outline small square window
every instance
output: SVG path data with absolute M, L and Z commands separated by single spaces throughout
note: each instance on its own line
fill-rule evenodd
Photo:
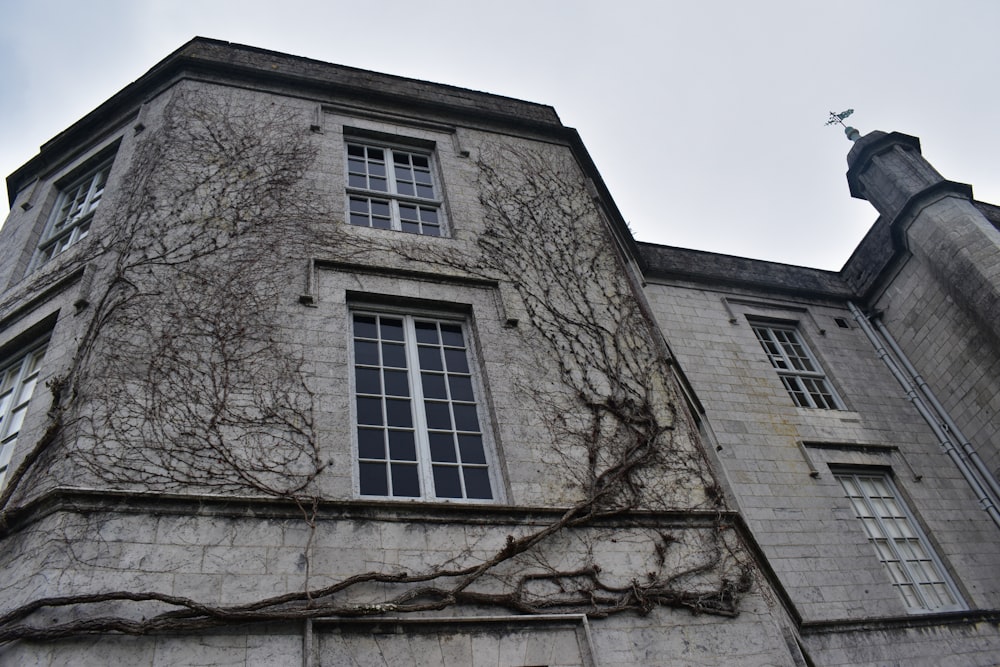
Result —
M 29 407 L 29 403 L 37 384 L 46 347 L 45 343 L 35 345 L 27 351 L 22 351 L 11 357 L 0 360 L 0 488 L 2 488 L 12 457 L 15 445 Z
M 410 150 L 349 142 L 346 146 L 347 168 L 348 219 L 351 225 L 400 231 L 431 236 L 443 236 L 440 192 L 435 182 L 430 155 Z
M 786 390 L 796 406 L 808 408 L 835 409 L 843 409 L 842 403 L 830 384 L 820 366 L 793 326 L 784 326 L 757 324 L 752 324 L 752 328 L 772 365 L 776 370 Z
M 896 490 L 889 475 L 881 472 L 839 472 L 835 475 L 844 490 L 876 553 L 889 575 L 892 584 L 899 592 L 907 608 L 912 612 L 931 612 L 956 610 L 964 608 L 957 590 L 908 509 Z
M 57 256 L 79 241 L 83 240 L 90 232 L 92 218 L 102 200 L 112 162 L 107 161 L 60 188 L 58 196 L 36 255 L 35 266 L 40 266 Z
M 433 500 L 494 501 L 497 488 L 492 480 L 490 459 L 470 356 L 470 346 L 464 322 L 400 314 L 352 311 L 355 420 L 360 495 Z

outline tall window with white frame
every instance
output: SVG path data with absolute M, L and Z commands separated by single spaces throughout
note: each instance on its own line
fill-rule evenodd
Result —
M 919 613 L 958 610 L 964 608 L 958 591 L 900 496 L 889 475 L 882 472 L 860 472 L 840 471 L 835 474 L 852 505 L 855 515 L 862 522 L 869 540 L 873 545 L 880 560 L 890 576 L 892 583 L 900 593 L 907 608 L 912 613 Z
M 485 442 L 465 321 L 355 310 L 352 314 L 354 379 L 359 490 L 362 496 L 482 501 L 496 498 L 490 473 L 489 452 Z
M 351 142 L 346 145 L 347 157 L 349 221 L 351 225 L 394 230 L 430 236 L 440 236 L 444 233 L 441 217 L 442 200 L 433 175 L 431 154 L 416 151 Z
M 796 406 L 808 408 L 835 409 L 843 409 L 843 405 L 812 353 L 802 340 L 799 333 L 794 326 L 756 323 L 752 323 L 752 328 L 772 365 L 776 370 L 785 388 Z
M 36 386 L 46 347 L 46 343 L 40 343 L 9 358 L 0 360 L 0 489 L 4 483 L 19 433 L 28 409 L 29 402 Z
M 102 199 L 112 164 L 110 159 L 60 188 L 56 203 L 49 220 L 35 259 L 35 266 L 40 266 L 57 256 L 88 235 L 90 231 L 92 219 Z

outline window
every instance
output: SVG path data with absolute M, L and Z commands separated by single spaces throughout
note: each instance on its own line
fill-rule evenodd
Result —
M 913 612 L 945 611 L 963 608 L 957 591 L 934 554 L 928 542 L 898 494 L 889 476 L 883 473 L 860 473 L 840 472 L 836 475 L 853 507 L 856 516 L 862 521 L 868 537 L 909 610 Z
M 395 230 L 431 236 L 442 236 L 441 204 L 432 173 L 430 155 L 406 150 L 353 143 L 347 143 L 349 222 L 353 225 Z
M 833 409 L 842 409 L 841 401 L 834 391 L 809 350 L 802 341 L 796 329 L 790 326 L 783 326 L 752 324 L 753 330 L 794 403 L 799 407 Z
M 407 315 L 384 314 L 352 312 L 359 486 L 361 495 L 406 498 L 489 500 L 494 498 L 470 359 L 467 333 L 462 321 L 432 319 Z
M 90 230 L 91 221 L 103 195 L 111 165 L 110 160 L 61 188 L 43 240 L 40 244 L 35 266 L 44 264 L 87 236 Z
M 40 371 L 41 362 L 45 352 L 45 345 L 41 344 L 26 353 L 19 353 L 16 357 L 0 360 L 0 489 L 6 476 L 18 435 L 24 420 L 32 394 L 35 388 Z

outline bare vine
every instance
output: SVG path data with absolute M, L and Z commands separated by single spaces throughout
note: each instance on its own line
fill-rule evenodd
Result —
M 519 613 L 577 612 L 599 617 L 629 611 L 646 614 L 661 605 L 732 617 L 751 582 L 748 560 L 720 515 L 709 528 L 685 529 L 683 540 L 665 530 L 629 524 L 631 513 L 678 509 L 722 510 L 715 482 L 677 402 L 659 335 L 640 309 L 609 233 L 570 160 L 522 145 L 482 146 L 477 166 L 485 226 L 474 248 L 415 252 L 407 243 L 381 243 L 336 231 L 310 232 L 321 215 L 303 204 L 303 180 L 316 155 L 290 110 L 279 105 L 238 107 L 207 94 L 188 93 L 169 102 L 162 128 L 140 143 L 109 228 L 85 258 L 98 267 L 87 323 L 68 371 L 53 384 L 49 427 L 14 473 L 0 501 L 4 512 L 22 483 L 62 456 L 110 487 L 137 490 L 255 494 L 292 501 L 310 528 L 301 590 L 241 604 L 217 605 L 152 590 L 120 590 L 33 599 L 0 616 L 0 642 L 102 633 L 144 634 L 268 620 L 394 615 L 444 609 L 452 606 L 499 607 Z M 302 256 L 315 246 L 337 258 L 372 252 L 500 281 L 516 293 L 527 319 L 520 332 L 552 386 L 532 391 L 576 489 L 575 500 L 551 523 L 514 529 L 500 546 L 450 554 L 414 572 L 388 569 L 359 572 L 328 585 L 312 586 L 309 553 L 323 501 L 314 483 L 325 468 L 315 430 L 313 398 L 301 354 L 292 351 L 279 325 L 281 304 L 288 302 L 288 257 Z M 625 576 L 603 570 L 594 549 L 616 539 L 633 540 L 646 555 L 643 569 Z M 34 620 L 41 611 L 72 608 L 72 619 L 46 626 Z

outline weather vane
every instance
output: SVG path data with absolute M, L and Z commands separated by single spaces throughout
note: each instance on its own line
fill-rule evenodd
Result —
M 826 125 L 840 124 L 844 129 L 847 138 L 852 141 L 857 141 L 860 136 L 860 132 L 853 127 L 846 125 L 843 121 L 854 113 L 854 109 L 847 109 L 847 110 L 837 113 L 830 111 Z

